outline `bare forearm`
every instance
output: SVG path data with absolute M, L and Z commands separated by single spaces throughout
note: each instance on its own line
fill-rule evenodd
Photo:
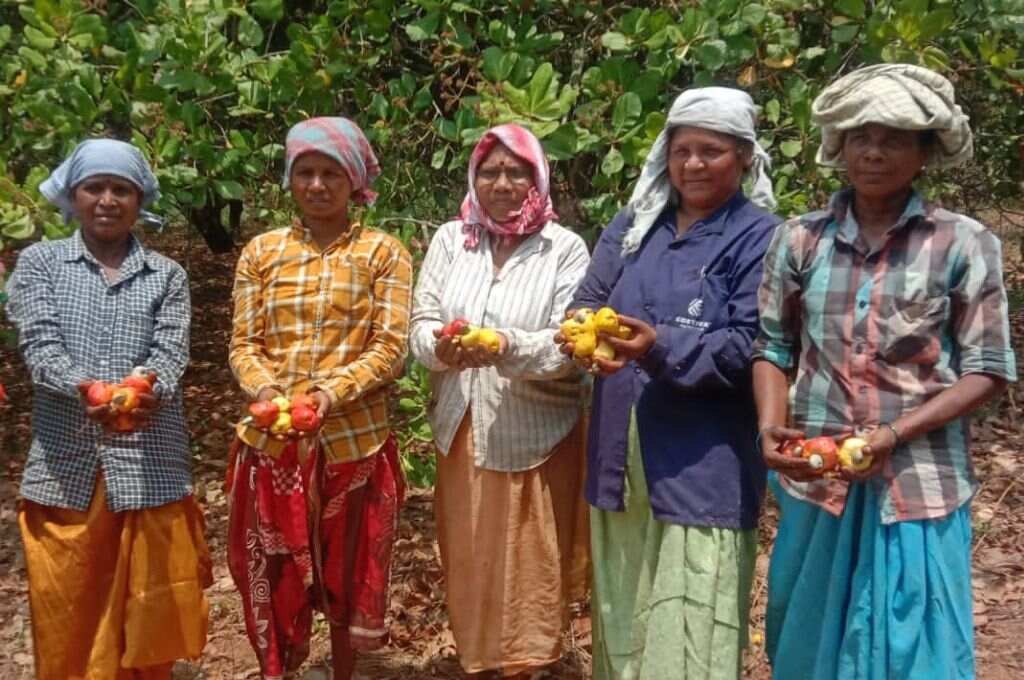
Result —
M 787 399 L 788 384 L 785 372 L 770 361 L 758 360 L 753 363 L 752 369 L 753 375 L 753 389 L 758 415 L 759 431 L 769 426 L 786 426 L 788 408 Z
M 901 441 L 906 441 L 917 438 L 969 413 L 1002 392 L 1006 386 L 1005 380 L 989 375 L 976 373 L 963 376 L 957 382 L 917 408 L 899 417 L 892 425 L 898 430 Z

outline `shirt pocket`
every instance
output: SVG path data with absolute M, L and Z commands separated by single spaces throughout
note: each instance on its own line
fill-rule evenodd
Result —
M 353 258 L 342 258 L 335 263 L 329 282 L 327 316 L 334 320 L 351 318 L 352 321 L 367 319 L 371 314 L 373 303 L 373 273 L 369 266 Z
M 915 300 L 895 300 L 879 315 L 880 355 L 889 365 L 908 364 L 930 366 L 938 362 L 941 354 L 941 339 L 945 333 L 949 312 L 949 299 L 945 296 Z

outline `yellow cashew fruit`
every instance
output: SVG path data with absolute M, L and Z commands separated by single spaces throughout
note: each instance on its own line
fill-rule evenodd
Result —
M 847 469 L 859 472 L 867 469 L 871 466 L 873 458 L 870 454 L 864 453 L 862 449 L 867 446 L 867 441 L 858 437 L 851 437 L 844 440 L 838 452 L 838 456 L 841 466 Z

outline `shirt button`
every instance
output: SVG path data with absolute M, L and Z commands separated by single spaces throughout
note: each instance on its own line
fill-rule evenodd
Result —
M 636 366 L 634 367 L 634 371 L 637 375 L 638 374 L 641 372 L 641 368 Z
M 644 304 L 643 308 L 648 311 L 650 311 L 652 308 L 653 310 L 653 305 L 649 304 Z
M 860 354 L 864 352 L 864 347 L 863 343 L 857 343 L 855 346 L 855 353 Z
M 858 303 L 858 307 L 862 309 L 864 309 L 866 306 L 867 308 L 867 302 L 862 300 Z
M 868 388 L 867 387 L 866 385 L 861 385 L 858 390 L 861 393 L 866 393 Z

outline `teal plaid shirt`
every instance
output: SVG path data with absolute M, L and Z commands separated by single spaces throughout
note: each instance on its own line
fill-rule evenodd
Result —
M 926 203 L 915 193 L 879 248 L 872 251 L 863 240 L 849 204 L 853 193 L 848 189 L 834 195 L 828 209 L 791 220 L 778 229 L 764 260 L 764 276 L 759 293 L 760 331 L 753 354 L 795 374 L 790 391 L 790 420 L 809 435 L 836 434 L 892 421 L 930 399 L 968 373 L 981 373 L 1016 381 L 1015 358 L 1011 347 L 1000 243 L 996 236 L 974 220 Z M 968 449 L 968 421 L 963 418 L 898 447 L 881 477 L 882 523 L 944 517 L 968 500 L 977 488 Z M 844 506 L 849 484 L 838 479 L 800 483 L 782 477 L 786 491 L 838 515 Z
M 90 505 L 98 470 L 102 470 L 112 512 L 159 506 L 191 494 L 189 450 L 179 383 L 188 360 L 190 309 L 188 282 L 184 270 L 174 261 L 144 248 L 134 237 L 116 283 L 109 283 L 77 232 L 68 239 L 34 244 L 22 251 L 7 287 L 10 297 L 6 312 L 19 331 L 19 346 L 31 374 L 34 389 L 33 436 L 20 491 L 25 498 L 44 505 L 84 510 Z M 85 380 L 119 381 L 136 366 L 145 366 L 159 375 L 154 392 L 162 404 L 144 429 L 130 434 L 108 434 L 86 418 L 76 385 Z

